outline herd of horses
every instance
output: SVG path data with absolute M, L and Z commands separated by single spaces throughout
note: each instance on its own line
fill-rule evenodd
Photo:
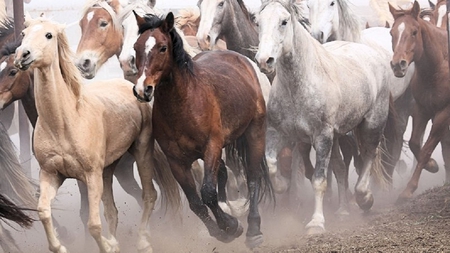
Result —
M 52 217 L 51 203 L 66 178 L 77 178 L 82 200 L 80 214 L 87 233 L 92 236 L 101 252 L 120 252 L 117 239 L 118 213 L 114 200 L 112 183 L 114 174 L 125 191 L 137 200 L 142 209 L 136 247 L 139 252 L 152 252 L 149 222 L 158 197 L 162 199 L 162 206 L 175 212 L 180 209 L 182 189 L 192 210 L 205 225 L 210 235 L 222 242 L 231 242 L 245 231 L 234 212 L 243 206 L 236 207 L 233 200 L 244 197 L 247 215 L 246 246 L 252 250 L 263 243 L 260 209 L 291 189 L 298 189 L 299 179 L 292 175 L 299 173 L 310 180 L 314 193 L 314 212 L 306 228 L 309 234 L 325 232 L 324 198 L 330 192 L 332 173 L 336 176 L 339 204 L 336 215 L 348 217 L 352 197 L 363 211 L 370 210 L 374 202 L 371 183 L 392 190 L 394 170 L 400 158 L 407 121 L 411 115 L 413 128 L 409 145 L 417 162 L 411 178 L 397 202 L 405 202 L 413 196 L 423 169 L 434 173 L 438 171 L 437 162 L 430 156 L 440 142 L 446 170 L 446 182 L 450 181 L 450 92 L 446 24 L 442 11 L 445 1 L 440 0 L 429 9 L 421 9 L 418 2 L 404 8 L 388 5 L 393 21 L 392 28 L 378 27 L 362 29 L 359 17 L 353 13 L 347 0 L 305 0 L 309 13 L 306 18 L 299 0 L 263 0 L 257 14 L 251 14 L 241 0 L 198 0 L 199 13 L 180 12 L 184 17 L 156 10 L 154 1 L 131 1 L 126 4 L 117 0 L 93 0 L 87 2 L 80 23 L 82 35 L 75 55 L 71 52 L 64 26 L 45 17 L 27 18 L 20 40 L 4 42 L 0 54 L 0 103 L 3 109 L 20 98 L 33 128 L 33 150 L 40 167 L 38 201 L 30 190 L 18 195 L 30 195 L 29 202 L 0 196 L 0 216 L 30 227 L 33 220 L 28 212 L 35 209 L 46 233 L 50 252 L 69 252 L 54 229 L 60 225 Z M 96 81 L 84 86 L 82 77 L 92 79 L 105 62 L 115 54 L 119 60 L 124 78 Z M 2 139 L 0 156 L 15 161 L 12 145 Z M 358 176 L 353 194 L 349 188 L 349 170 L 352 159 Z M 20 164 L 14 162 L 14 166 L 2 166 L 3 175 L 12 175 L 20 170 Z M 102 231 L 100 208 L 102 203 L 107 224 L 106 235 Z M 431 132 L 422 147 L 425 127 L 432 120 Z M 142 188 L 134 181 L 133 163 L 136 163 Z M 23 189 L 36 189 L 23 176 L 14 175 L 29 183 Z M 13 244 L 2 245 L 6 251 L 19 248 Z M 5 130 L 0 127 L 0 137 L 9 139 Z M 315 166 L 311 160 L 312 148 L 315 156 Z

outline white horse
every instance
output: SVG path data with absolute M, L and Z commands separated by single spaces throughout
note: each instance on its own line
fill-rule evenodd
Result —
M 381 27 L 375 27 L 362 30 L 360 18 L 353 12 L 349 2 L 345 0 L 308 0 L 309 12 L 309 18 L 311 22 L 311 33 L 316 39 L 322 43 L 335 40 L 341 40 L 362 43 L 370 46 L 378 51 L 383 58 L 383 62 L 388 68 L 393 54 L 392 49 L 392 42 L 389 28 Z M 410 110 L 413 99 L 408 89 L 410 81 L 414 72 L 414 64 L 408 71 L 404 78 L 397 78 L 393 74 L 388 72 L 384 73 L 390 88 L 391 94 L 395 103 L 395 108 L 397 115 L 394 133 L 389 136 L 389 131 L 386 135 L 387 141 L 385 157 L 383 159 L 385 162 L 386 176 L 391 183 L 392 177 L 395 166 L 400 157 L 403 144 L 403 136 L 407 126 L 408 118 L 411 114 Z
M 316 152 L 316 162 L 312 178 L 312 185 L 315 192 L 315 209 L 311 220 L 306 226 L 309 233 L 324 232 L 323 199 L 327 184 L 326 175 L 331 158 L 336 164 L 336 175 L 338 183 L 340 205 L 338 213 L 348 213 L 348 203 L 345 184 L 346 170 L 339 153 L 338 137 L 354 129 L 361 153 L 362 168 L 355 189 L 356 202 L 364 210 L 370 209 L 373 204 L 373 197 L 369 188 L 370 176 L 376 153 L 387 118 L 390 95 L 389 87 L 384 79 L 384 73 L 390 69 L 381 63 L 383 59 L 376 50 L 363 44 L 338 41 L 320 45 L 300 23 L 300 11 L 294 0 L 274 0 L 272 1 L 263 1 L 258 17 L 260 43 L 256 57 L 261 69 L 267 72 L 277 71 L 272 88 L 268 104 L 268 123 L 284 135 L 285 140 L 312 144 Z

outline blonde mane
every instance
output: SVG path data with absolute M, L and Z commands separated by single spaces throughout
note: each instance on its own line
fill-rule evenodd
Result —
M 64 30 L 59 32 L 57 37 L 59 61 L 61 73 L 64 80 L 67 85 L 73 92 L 77 99 L 80 98 L 81 92 L 81 84 L 83 83 L 81 73 L 75 65 L 72 60 L 74 58 L 73 53 L 70 48 L 66 34 L 65 34 Z
M 119 30 L 123 29 L 120 21 L 118 17 L 118 12 L 119 14 L 121 10 L 121 6 L 117 0 L 88 0 L 84 6 L 82 10 L 82 17 L 84 17 L 91 9 L 92 8 L 102 8 L 106 10 L 110 15 L 113 21 L 113 25 L 114 29 Z
M 200 15 L 198 8 L 187 8 L 189 9 L 185 9 L 179 10 L 178 14 L 175 18 L 175 23 L 176 27 L 180 29 L 184 26 L 198 26 L 195 24 L 198 19 L 199 19 Z

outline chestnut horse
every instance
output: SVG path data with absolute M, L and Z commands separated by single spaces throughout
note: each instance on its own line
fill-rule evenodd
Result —
M 56 195 L 58 189 L 67 178 L 75 178 L 85 183 L 88 189 L 89 213 L 88 227 L 101 252 L 116 252 L 120 249 L 115 238 L 118 221 L 112 190 L 112 174 L 119 159 L 128 151 L 134 156 L 141 180 L 143 205 L 141 223 L 138 229 L 138 242 L 137 247 L 139 252 L 152 252 L 148 225 L 157 195 L 152 179 L 159 180 L 162 194 L 176 207 L 180 206 L 178 187 L 168 168 L 155 167 L 153 155 L 154 141 L 152 136 L 151 115 L 152 107 L 148 104 L 138 103 L 131 92 L 133 85 L 128 81 L 121 79 L 101 81 L 84 86 L 79 72 L 71 60 L 72 56 L 63 26 L 41 17 L 34 20 L 26 20 L 22 45 L 17 48 L 14 63 L 20 70 L 34 69 L 36 106 L 38 114 L 34 135 L 34 152 L 40 166 L 40 194 L 38 206 L 39 217 L 43 224 L 47 236 L 50 252 L 67 252 L 55 233 L 51 217 L 51 202 Z M 108 238 L 103 236 L 100 214 L 100 203 L 102 199 L 104 206 L 105 218 L 109 225 Z
M 392 45 L 394 53 L 391 63 L 392 70 L 397 77 L 403 77 L 411 63 L 415 62 L 415 72 L 410 83 L 412 94 L 416 102 L 413 111 L 413 128 L 409 145 L 411 150 L 418 162 L 412 176 L 405 189 L 398 198 L 399 203 L 409 199 L 417 188 L 422 168 L 435 173 L 438 169 L 438 165 L 431 155 L 437 145 L 448 132 L 448 128 L 450 121 L 450 93 L 447 39 L 447 35 L 445 31 L 420 18 L 420 6 L 416 0 L 411 9 L 403 10 L 398 10 L 390 5 L 390 10 L 395 20 L 391 30 L 392 38 Z M 421 142 L 429 119 L 433 123 L 428 139 L 421 148 Z M 450 170 L 446 170 L 446 178 L 449 179 Z
M 218 176 L 219 167 L 223 165 L 221 158 L 223 146 L 228 149 L 227 158 L 241 159 L 245 168 L 249 197 L 248 229 L 246 235 L 246 245 L 252 249 L 262 243 L 263 239 L 260 227 L 261 220 L 257 204 L 266 193 L 272 193 L 271 185 L 268 179 L 268 170 L 264 156 L 266 124 L 265 100 L 254 67 L 246 57 L 231 51 L 220 51 L 202 52 L 192 59 L 183 48 L 183 42 L 174 27 L 174 16 L 170 11 L 164 20 L 154 16 L 141 17 L 135 14 L 140 35 L 135 45 L 139 79 L 133 90 L 138 100 L 150 102 L 154 96 L 153 126 L 155 137 L 166 155 L 173 173 L 187 197 L 191 210 L 205 223 L 210 235 L 223 242 L 229 242 L 241 235 L 243 231 L 242 226 L 236 218 L 225 213 L 218 204 L 216 185 L 222 181 Z M 191 172 L 191 164 L 197 159 L 204 159 L 204 175 L 200 198 L 195 187 L 195 182 Z M 211 218 L 208 212 L 208 208 L 213 212 L 216 222 Z

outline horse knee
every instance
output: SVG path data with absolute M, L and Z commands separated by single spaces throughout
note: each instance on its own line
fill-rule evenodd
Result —
M 201 189 L 201 195 L 203 203 L 209 206 L 216 202 L 217 202 L 217 192 L 213 184 L 209 183 L 208 185 L 208 183 L 203 185 Z
M 50 219 L 51 215 L 51 210 L 47 208 L 39 207 L 38 206 L 38 211 L 39 219 L 42 221 L 48 221 Z
M 89 232 L 90 233 L 92 237 L 97 238 L 101 236 L 102 230 L 101 224 L 99 223 L 88 222 L 88 226 Z

